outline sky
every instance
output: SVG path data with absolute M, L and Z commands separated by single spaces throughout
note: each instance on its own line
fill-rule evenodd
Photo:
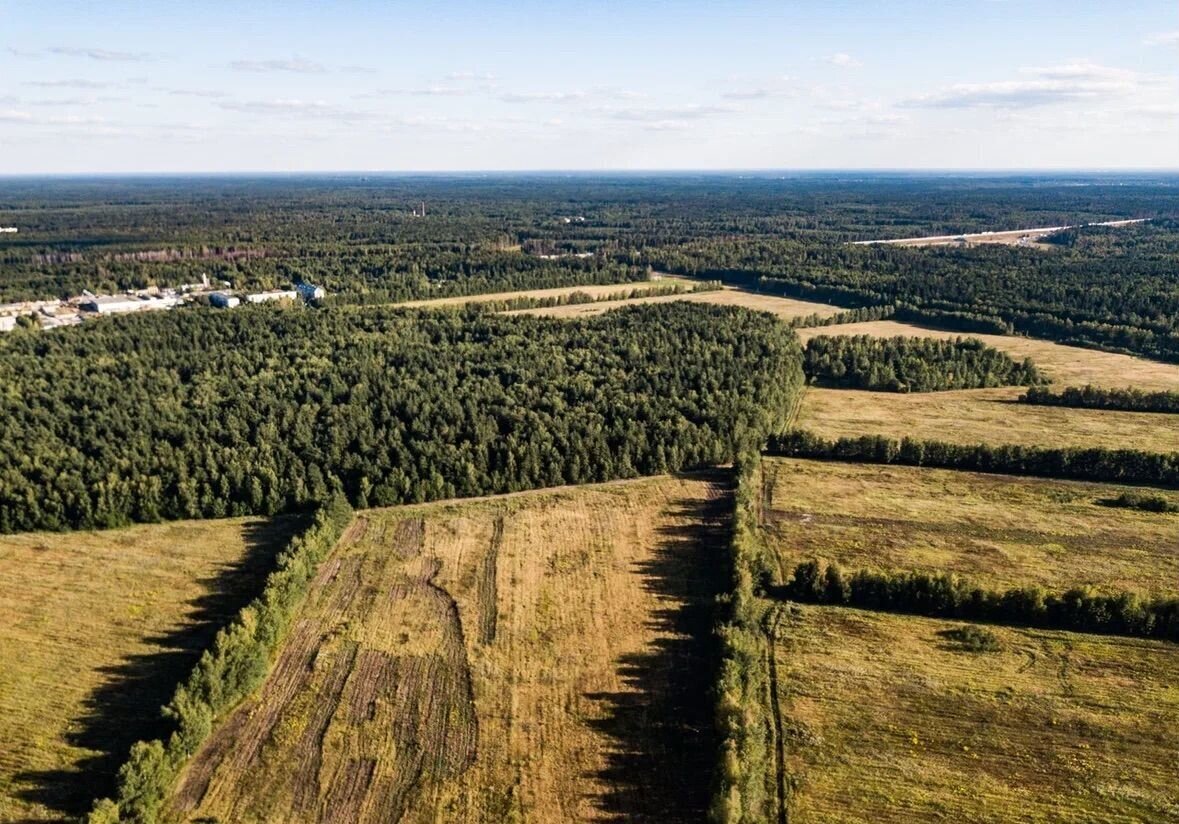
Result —
M 395 2 L 72 2 L 0 0 L 0 174 L 370 171 L 748 169 L 1179 169 L 1179 4 L 1173 0 L 975 0 L 624 2 Z

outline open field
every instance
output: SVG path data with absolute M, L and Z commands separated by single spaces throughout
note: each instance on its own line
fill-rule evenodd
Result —
M 868 335 L 880 337 L 904 336 L 949 339 L 960 337 L 977 338 L 1017 359 L 1030 357 L 1053 382 L 1062 385 L 1080 385 L 1091 384 L 1110 388 L 1132 386 L 1145 390 L 1179 390 L 1179 364 L 1168 364 L 1131 356 L 1064 345 L 1028 337 L 940 331 L 887 320 L 802 329 L 797 331 L 803 342 L 818 335 Z
M 1061 230 L 1078 227 L 1063 225 L 1058 226 L 949 235 L 931 236 L 878 240 L 854 241 L 851 245 L 892 245 L 912 247 L 941 246 L 945 245 L 966 246 L 985 244 L 1013 245 L 1051 248 L 1049 244 L 1041 244 L 1042 239 Z M 1141 223 L 1146 219 L 1128 219 L 1085 224 L 1091 226 L 1119 227 Z
M 716 745 L 712 735 L 712 599 L 724 582 L 724 515 L 727 493 L 722 477 L 661 478 L 484 499 L 364 512 L 322 568 L 264 687 L 222 723 L 182 775 L 171 807 L 186 821 L 456 822 L 605 820 L 697 821 L 705 817 Z
M 1102 506 L 1097 500 L 1115 496 L 1126 487 L 932 469 L 773 458 L 766 459 L 763 515 L 768 540 L 777 553 L 785 576 L 799 563 L 814 557 L 835 561 L 849 571 L 862 568 L 957 572 L 993 589 L 1036 584 L 1053 590 L 1088 584 L 1104 590 L 1129 590 L 1173 596 L 1179 589 L 1179 516 Z M 1179 493 L 1168 492 L 1169 499 L 1179 502 Z
M 966 443 L 1011 444 L 1050 447 L 1066 446 L 1120 448 L 1128 447 L 1161 452 L 1179 451 L 1179 415 L 1068 408 L 1015 403 L 1025 390 L 1021 388 L 1001 388 L 905 394 L 811 387 L 803 394 L 797 425 L 829 438 L 881 435 Z
M 114 773 L 132 742 L 158 733 L 159 710 L 221 623 L 261 587 L 261 575 L 296 523 L 288 518 L 269 524 L 261 519 L 176 522 L 107 531 L 0 536 L 0 705 L 0 821 L 55 821 L 84 812 L 95 795 L 109 793 Z
M 410 301 L 396 305 L 408 308 L 454 308 L 470 304 L 509 300 L 520 298 L 538 299 L 562 297 L 577 293 L 582 293 L 605 302 L 613 296 L 621 297 L 634 292 L 664 288 L 673 284 L 679 284 L 687 288 L 694 286 L 698 281 L 667 275 L 654 280 L 607 284 L 538 289 Z
M 562 306 L 520 310 L 507 314 L 525 314 L 561 318 L 574 318 L 600 314 L 616 307 L 650 303 L 664 303 L 674 301 L 686 301 L 728 306 L 738 306 L 755 310 L 769 312 L 783 319 L 788 319 L 815 314 L 828 317 L 842 311 L 839 307 L 826 304 L 805 301 L 727 287 L 717 290 L 679 295 L 671 295 L 615 301 L 606 303 L 572 304 Z
M 967 652 L 942 634 L 962 623 L 829 607 L 802 606 L 781 619 L 776 650 L 776 695 L 782 720 L 786 773 L 797 781 L 790 808 L 790 823 L 906 824 L 918 821 L 985 822 L 1158 822 L 1179 820 L 1179 787 L 1174 755 L 1179 749 L 1179 658 L 1173 645 L 1156 641 L 992 627 L 1001 647 L 993 652 Z

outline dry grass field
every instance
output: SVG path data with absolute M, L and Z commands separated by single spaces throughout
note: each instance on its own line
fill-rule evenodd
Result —
M 167 523 L 99 532 L 0 536 L 0 760 L 0 822 L 58 821 L 85 811 L 94 796 L 110 792 L 115 772 L 132 742 L 156 733 L 160 709 L 220 624 L 258 590 L 272 554 L 287 539 L 295 523 L 287 518 L 270 525 L 258 518 Z
M 1024 388 L 1003 388 L 905 394 L 811 387 L 804 391 L 796 424 L 829 438 L 880 435 L 947 441 L 961 443 L 1018 444 L 1030 446 L 1132 448 L 1161 452 L 1179 451 L 1179 415 L 1066 408 L 1015 403 Z
M 765 460 L 764 517 L 767 536 L 787 576 L 797 563 L 814 557 L 835 561 L 848 570 L 863 568 L 958 572 L 990 587 L 1004 588 L 1035 583 L 1054 590 L 1088 584 L 1103 589 L 1174 595 L 1179 587 L 1179 516 L 1105 507 L 1096 501 L 1116 495 L 1123 487 L 933 469 L 773 458 Z M 1164 493 L 1179 504 L 1179 493 Z
M 700 821 L 705 815 L 716 745 L 712 735 L 712 599 L 723 582 L 725 481 L 713 478 L 655 479 L 365 512 L 322 568 L 264 687 L 224 721 L 183 774 L 170 806 L 185 821 L 280 822 Z
M 470 304 L 525 298 L 541 299 L 567 296 L 574 293 L 582 293 L 603 301 L 611 300 L 615 296 L 619 298 L 632 293 L 663 288 L 673 284 L 679 284 L 687 288 L 694 286 L 698 281 L 665 275 L 655 280 L 608 284 L 549 288 L 410 301 L 398 305 L 407 308 L 455 308 Z
M 1133 386 L 1145 390 L 1179 390 L 1179 365 L 1161 363 L 1131 356 L 1069 346 L 1027 337 L 961 333 L 933 330 L 894 321 L 874 321 L 797 330 L 803 342 L 817 335 L 870 335 L 880 337 L 902 336 L 947 339 L 958 337 L 975 337 L 1019 360 L 1029 356 L 1054 383 L 1062 386 L 1090 384 L 1107 387 Z
M 1179 787 L 1175 757 L 1179 747 L 1179 654 L 1166 642 L 993 627 L 1001 648 L 992 652 L 967 652 L 941 634 L 960 623 L 831 607 L 799 607 L 781 619 L 776 654 L 776 695 L 782 722 L 786 773 L 796 781 L 789 817 L 790 823 L 903 824 L 919 822 L 1134 822 L 1179 821 Z
M 567 319 L 596 315 L 621 306 L 678 301 L 686 301 L 728 306 L 737 306 L 771 313 L 783 319 L 788 319 L 815 314 L 828 317 L 842 311 L 839 307 L 726 287 L 718 290 L 679 295 L 668 295 L 646 298 L 636 298 L 605 303 L 574 304 L 544 308 L 519 310 L 507 314 L 526 314 Z

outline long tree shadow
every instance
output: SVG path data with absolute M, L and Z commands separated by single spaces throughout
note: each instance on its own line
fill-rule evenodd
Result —
M 306 515 L 290 515 L 244 525 L 246 551 L 237 562 L 224 564 L 211 576 L 198 581 L 207 593 L 188 602 L 188 610 L 172 632 L 144 639 L 158 651 L 130 656 L 100 670 L 105 681 L 85 699 L 85 715 L 75 720 L 75 729 L 66 736 L 71 745 L 98 753 L 73 765 L 75 769 L 26 772 L 15 776 L 17 783 L 26 787 L 17 794 L 25 801 L 40 804 L 68 819 L 84 814 L 94 798 L 112 795 L 117 772 L 134 742 L 170 735 L 171 724 L 159 711 L 171 698 L 178 682 L 185 678 L 220 627 L 260 592 L 277 554 L 297 531 L 306 526 Z
M 731 528 L 731 479 L 726 472 L 708 477 L 724 493 L 710 500 L 683 499 L 672 504 L 671 514 L 688 522 L 686 526 L 660 529 L 660 542 L 649 559 L 634 566 L 648 592 L 656 595 L 662 605 L 653 612 L 648 628 L 657 636 L 642 653 L 623 656 L 616 664 L 628 691 L 588 694 L 589 699 L 605 703 L 606 716 L 590 723 L 613 740 L 607 767 L 595 776 L 607 788 L 594 802 L 610 821 L 705 821 L 714 779 L 719 742 L 715 731 L 713 699 L 720 649 L 714 631 L 718 596 L 726 587 L 730 570 L 727 546 Z

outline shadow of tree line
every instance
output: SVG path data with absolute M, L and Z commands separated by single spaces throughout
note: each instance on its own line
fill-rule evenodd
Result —
M 221 626 L 260 593 L 277 553 L 282 550 L 293 535 L 306 527 L 306 515 L 291 515 L 244 525 L 245 552 L 236 563 L 222 565 L 214 574 L 199 581 L 206 594 L 188 602 L 184 619 L 170 633 L 145 639 L 157 651 L 127 656 L 115 664 L 102 668 L 103 683 L 86 697 L 84 715 L 75 720 L 75 729 L 66 736 L 70 745 L 95 752 L 67 769 L 33 771 L 16 774 L 16 783 L 25 787 L 16 794 L 26 802 L 41 804 L 67 820 L 85 814 L 94 798 L 113 795 L 118 770 L 135 741 L 168 736 L 172 726 L 160 710 L 170 700 L 178 682 L 185 678 Z
M 660 528 L 660 541 L 651 558 L 635 565 L 647 591 L 658 596 L 663 606 L 654 611 L 648 628 L 660 636 L 642 653 L 624 656 L 617 661 L 618 671 L 630 691 L 588 694 L 588 698 L 605 703 L 606 716 L 590 723 L 613 741 L 606 768 L 595 776 L 609 788 L 593 801 L 609 820 L 632 822 L 698 822 L 706 819 L 715 777 L 719 742 L 714 723 L 714 699 L 720 643 L 715 633 L 719 594 L 727 590 L 731 570 L 727 545 L 731 536 L 732 480 L 727 472 L 709 474 L 708 481 L 722 487 L 723 494 L 711 500 L 685 499 L 672 504 L 671 514 L 687 522 L 684 526 Z

